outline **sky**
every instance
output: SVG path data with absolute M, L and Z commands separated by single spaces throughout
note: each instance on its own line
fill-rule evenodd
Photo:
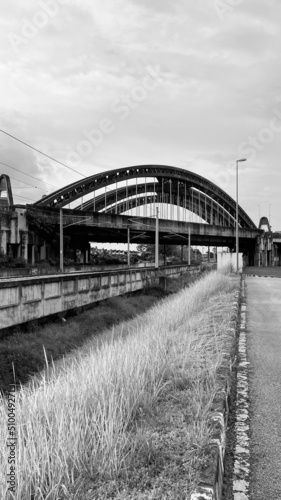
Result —
M 184 168 L 203 176 L 215 183 L 235 199 L 235 160 L 245 157 L 247 161 L 239 164 L 239 203 L 257 225 L 261 216 L 269 216 L 273 231 L 281 230 L 281 172 L 279 163 L 281 155 L 281 31 L 280 26 L 281 4 L 278 0 L 107 0 L 7 0 L 1 3 L 0 36 L 0 128 L 70 167 L 65 167 L 47 158 L 0 131 L 0 162 L 15 168 L 20 172 L 0 164 L 0 172 L 11 175 L 15 203 L 29 203 L 67 184 L 106 170 L 141 164 L 161 164 Z

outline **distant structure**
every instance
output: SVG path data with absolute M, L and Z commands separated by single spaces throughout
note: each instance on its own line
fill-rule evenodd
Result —
M 138 209 L 144 205 L 144 215 L 146 219 L 149 203 L 155 212 L 156 204 L 166 206 L 167 212 L 170 204 L 170 220 L 183 224 L 186 231 L 187 220 L 177 220 L 177 214 L 187 210 L 201 219 L 217 232 L 214 237 L 220 238 L 218 246 L 229 246 L 231 252 L 235 251 L 234 238 L 222 240 L 223 231 L 233 231 L 236 219 L 235 213 L 236 205 L 234 200 L 217 186 L 201 176 L 175 167 L 154 165 L 144 165 L 111 170 L 89 177 L 60 189 L 30 205 L 14 204 L 10 179 L 7 174 L 0 174 L 0 251 L 15 258 L 21 257 L 31 264 L 57 260 L 60 254 L 59 241 L 59 210 L 64 208 L 64 217 L 83 218 L 83 214 L 87 215 L 84 224 L 70 223 L 71 228 L 65 236 L 64 257 L 76 261 L 77 250 L 81 254 L 83 263 L 88 263 L 90 254 L 90 242 L 94 242 L 99 228 L 93 225 L 87 225 L 87 220 L 93 217 L 107 218 L 100 241 L 107 242 L 112 234 L 117 237 L 121 229 L 128 232 L 127 219 L 123 222 L 122 216 L 127 214 L 130 209 Z M 238 223 L 242 230 L 255 231 L 254 236 L 247 236 L 248 240 L 240 248 L 246 264 L 262 266 L 281 266 L 281 232 L 272 232 L 268 217 L 261 217 L 258 228 L 240 206 Z M 114 233 L 111 217 L 120 216 L 120 225 Z M 82 202 L 73 210 L 65 207 L 79 198 Z M 83 196 L 90 195 L 84 202 Z M 132 214 L 130 224 L 134 223 Z M 50 238 L 51 228 L 53 232 Z
M 14 205 L 10 179 L 8 175 L 4 174 L 3 174 L 1 175 L 0 176 L 0 210 L 10 209 L 8 208 Z
M 28 230 L 26 222 L 25 207 L 14 205 L 12 190 L 9 176 L 5 174 L 0 174 L 0 249 L 4 254 L 11 255 L 13 258 L 22 257 L 27 260 L 31 260 L 28 255 Z
M 259 238 L 258 245 L 259 250 L 258 253 L 258 260 L 257 264 L 264 267 L 271 266 L 281 266 L 281 232 L 272 232 L 271 227 L 269 221 L 267 217 L 263 216 L 260 220 L 259 225 L 259 229 L 263 230 L 263 235 Z
M 269 221 L 267 217 L 261 217 L 259 224 L 259 229 L 261 229 L 267 232 L 271 232 L 271 227 L 269 223 Z

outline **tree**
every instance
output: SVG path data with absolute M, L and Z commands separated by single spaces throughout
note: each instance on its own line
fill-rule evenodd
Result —
M 40 238 L 44 241 L 49 244 L 59 252 L 59 242 L 60 238 L 59 227 L 59 213 L 45 213 L 41 211 L 35 209 L 31 207 L 28 207 L 26 213 L 26 218 L 29 230 L 33 232 Z M 69 248 L 70 240 L 70 236 L 64 234 L 63 238 L 64 248 L 66 252 Z

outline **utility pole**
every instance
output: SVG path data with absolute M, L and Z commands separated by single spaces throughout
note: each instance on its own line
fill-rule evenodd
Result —
M 191 265 L 191 228 L 189 224 L 188 237 L 188 265 Z
M 236 271 L 238 274 L 239 270 L 239 232 L 238 225 L 239 227 L 238 216 L 238 166 L 239 162 L 242 162 L 246 161 L 246 158 L 244 158 L 236 160 L 236 232 Z
M 130 268 L 130 227 L 128 227 L 127 230 L 127 246 L 128 244 L 127 251 L 127 263 Z
M 159 267 L 159 209 L 160 208 L 156 207 L 156 220 L 155 239 L 155 269 L 158 269 Z
M 64 209 L 60 208 L 60 271 L 63 272 L 64 268 L 63 247 L 63 210 Z

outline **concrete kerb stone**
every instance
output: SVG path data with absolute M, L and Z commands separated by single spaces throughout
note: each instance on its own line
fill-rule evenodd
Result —
M 253 277 L 260 278 L 280 278 L 281 280 L 281 276 L 267 275 L 259 275 L 249 274 L 245 274 L 245 276 L 253 278 Z
M 238 350 L 237 388 L 236 413 L 236 422 L 235 426 L 236 440 L 236 445 L 234 457 L 234 475 L 233 488 L 234 500 L 249 500 L 249 481 L 250 465 L 249 458 L 250 454 L 249 449 L 249 398 L 248 375 L 248 367 L 249 363 L 247 359 L 246 330 L 246 312 L 245 289 L 245 277 L 243 277 L 242 282 L 241 308 L 240 331 Z
M 232 367 L 235 361 L 234 356 L 234 349 L 235 341 L 239 333 L 239 321 L 243 282 L 241 277 L 240 286 L 238 291 L 235 295 L 229 327 L 227 334 L 228 339 L 226 345 L 221 366 L 217 373 L 218 377 L 219 390 L 216 395 L 211 408 L 209 417 L 212 429 L 211 438 L 206 448 L 206 455 L 208 458 L 208 463 L 206 469 L 201 474 L 200 480 L 196 488 L 191 495 L 190 500 L 221 500 L 224 474 L 224 464 L 226 440 L 226 434 L 229 412 L 228 397 L 229 399 L 232 371 Z

